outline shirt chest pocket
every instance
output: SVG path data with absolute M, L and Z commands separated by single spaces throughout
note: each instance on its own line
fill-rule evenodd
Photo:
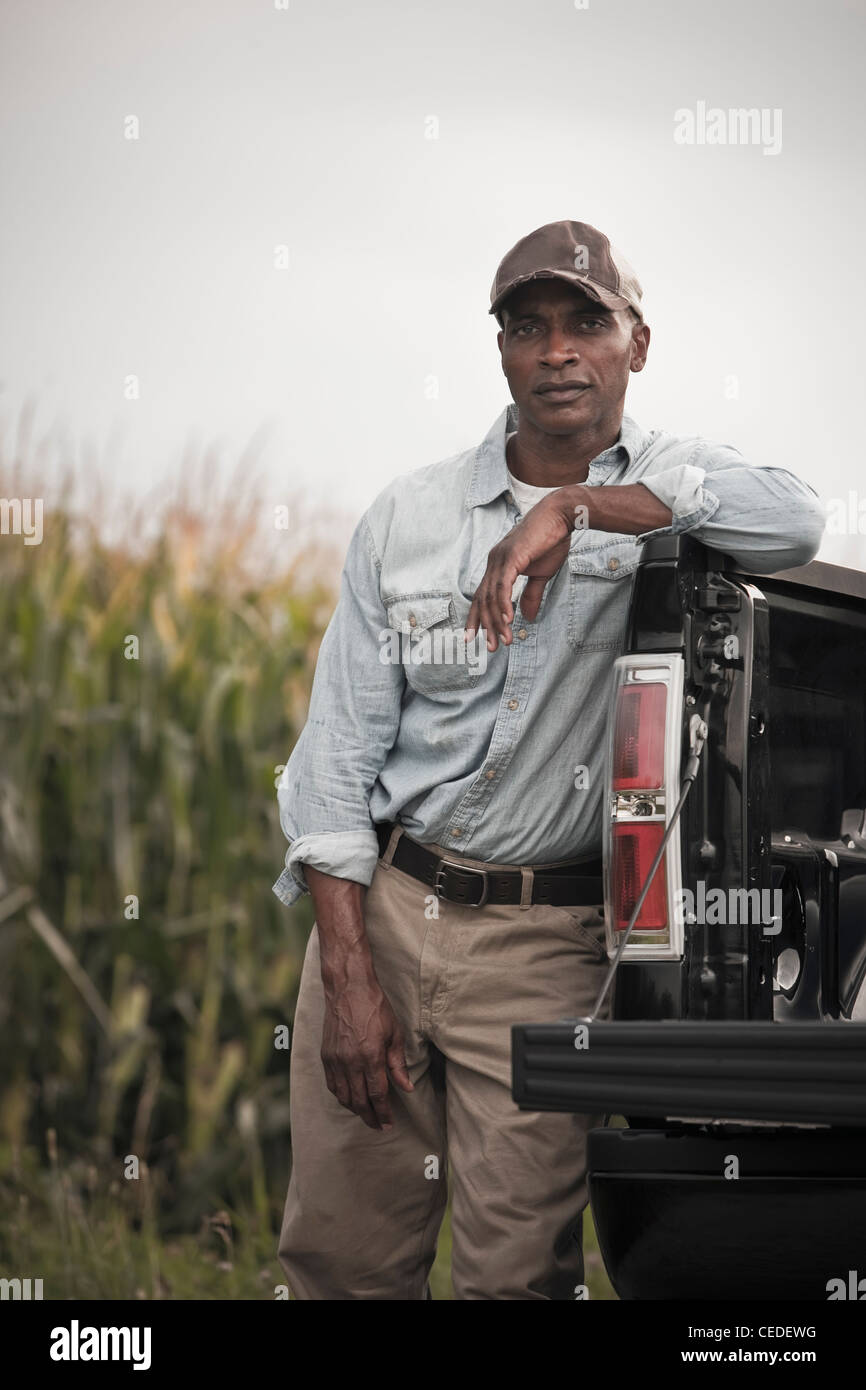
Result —
M 482 674 L 477 637 L 468 647 L 463 638 L 465 614 L 461 623 L 453 593 L 445 590 L 421 592 L 397 596 L 385 604 L 389 628 L 399 633 L 400 656 L 408 685 L 419 693 L 433 696 L 474 688 Z
M 642 547 L 629 535 L 587 531 L 570 550 L 567 562 L 570 589 L 569 598 L 568 640 L 571 647 L 577 650 L 588 651 L 619 647 L 623 642 L 634 573 L 639 562 Z

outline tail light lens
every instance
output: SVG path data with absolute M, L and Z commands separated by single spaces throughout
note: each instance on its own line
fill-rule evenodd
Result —
M 664 788 L 665 715 L 667 698 L 667 686 L 660 682 L 635 683 L 620 686 L 615 709 L 613 788 L 619 790 Z
M 626 929 L 677 799 L 679 788 L 682 712 L 683 662 L 679 655 L 619 657 L 614 666 L 613 696 L 609 720 L 606 774 L 609 811 L 604 836 L 605 896 L 608 950 L 616 951 L 620 933 Z M 675 831 L 655 873 L 624 952 L 624 958 L 679 958 L 682 954 L 682 921 L 675 909 L 681 884 L 680 841 Z
M 623 932 L 627 927 L 645 879 L 663 836 L 664 826 L 656 821 L 636 826 L 614 824 L 613 829 L 613 913 L 615 929 Z M 660 931 L 667 927 L 665 865 L 663 860 L 659 865 L 634 927 L 633 931 L 647 930 Z

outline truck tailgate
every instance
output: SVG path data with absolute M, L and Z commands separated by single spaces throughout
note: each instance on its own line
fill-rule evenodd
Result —
M 689 1117 L 866 1126 L 866 1023 L 655 1021 L 592 1022 L 568 1020 L 549 1024 L 520 1024 L 512 1027 L 512 1096 L 521 1109 L 670 1117 Z

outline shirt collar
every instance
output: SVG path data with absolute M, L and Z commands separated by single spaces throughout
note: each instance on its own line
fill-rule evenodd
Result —
M 464 504 L 467 510 L 491 502 L 509 488 L 505 450 L 506 436 L 517 428 L 518 408 L 512 401 L 502 412 L 476 450 L 474 463 L 466 491 Z M 630 416 L 623 414 L 618 440 L 591 461 L 588 482 L 603 478 L 624 458 L 629 464 L 633 463 L 643 448 L 645 436 L 642 430 Z

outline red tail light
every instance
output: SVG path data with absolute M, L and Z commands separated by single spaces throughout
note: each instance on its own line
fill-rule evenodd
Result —
M 664 834 L 664 823 L 655 821 L 642 824 L 614 824 L 613 829 L 612 860 L 613 918 L 615 931 L 625 931 L 646 877 Z M 668 926 L 666 876 L 665 863 L 663 859 L 656 871 L 633 930 L 663 930 Z
M 612 782 L 613 790 L 658 789 L 664 787 L 665 761 L 665 737 L 667 686 L 661 683 L 636 684 L 620 686 L 617 703 L 614 732 Z
M 606 768 L 608 813 L 604 829 L 605 905 L 608 953 L 617 951 L 663 838 L 678 795 L 682 741 L 684 664 L 680 653 L 635 653 L 615 660 L 608 720 Z M 682 879 L 680 840 L 676 834 L 670 838 L 644 898 L 642 906 L 623 951 L 624 959 L 680 959 L 683 951 L 683 925 L 675 910 Z

